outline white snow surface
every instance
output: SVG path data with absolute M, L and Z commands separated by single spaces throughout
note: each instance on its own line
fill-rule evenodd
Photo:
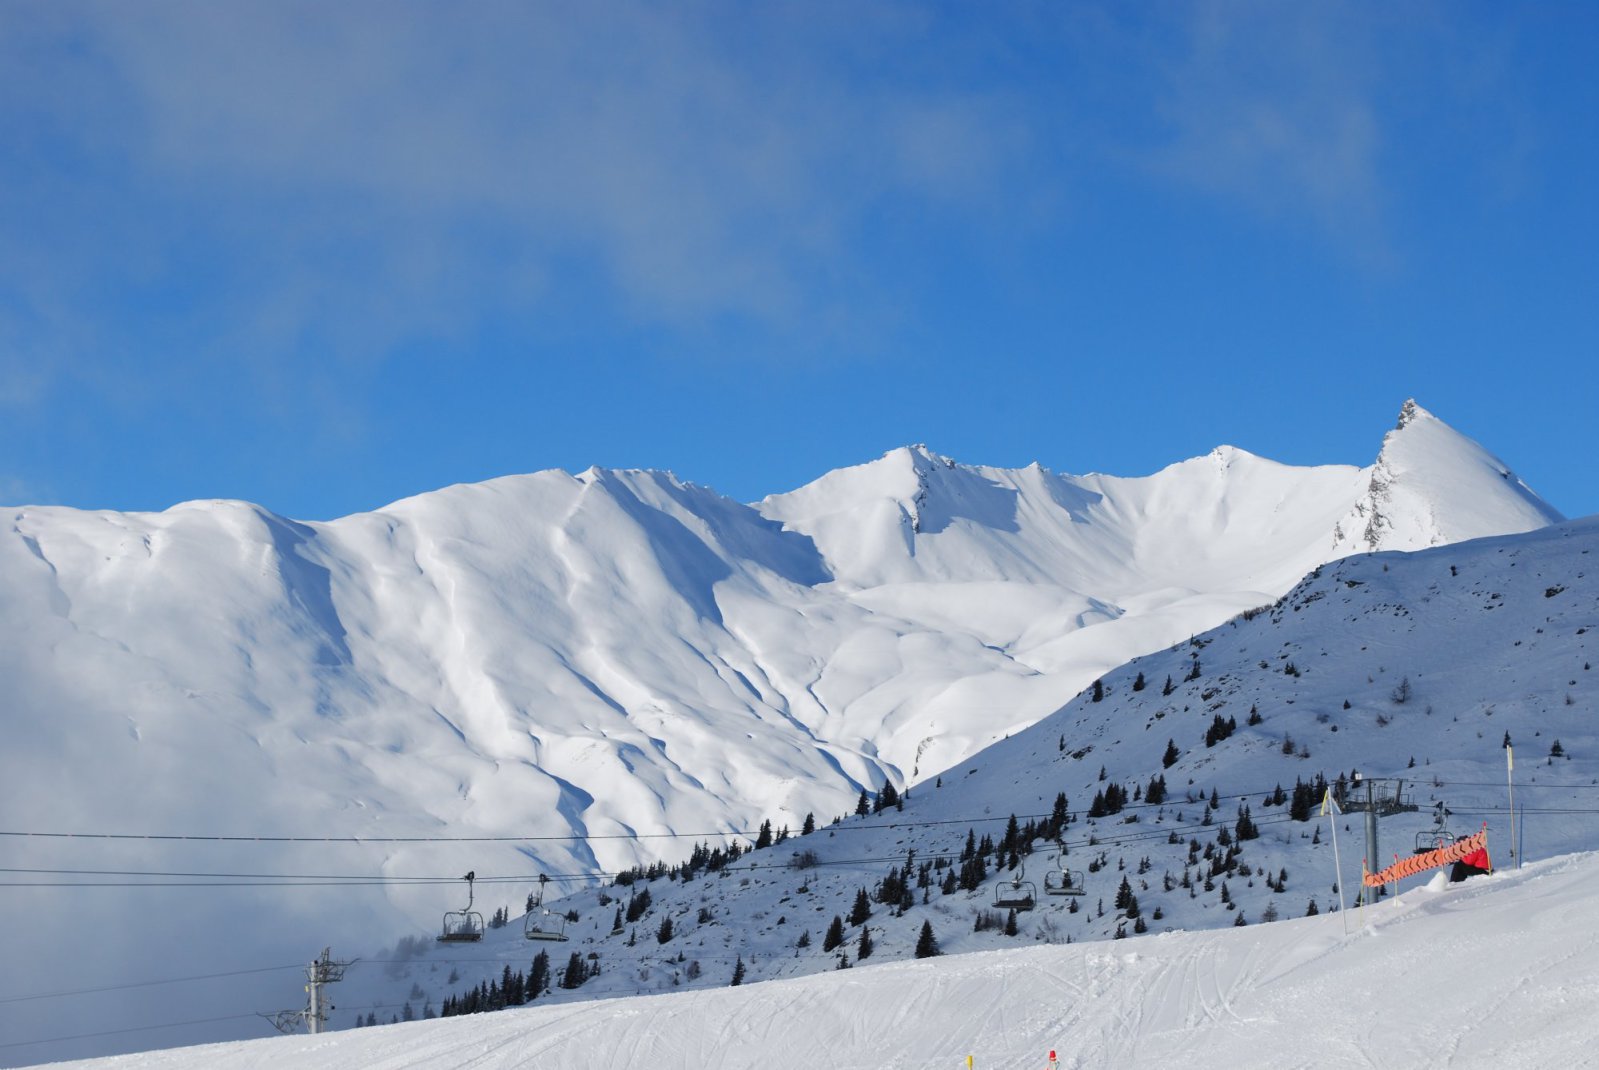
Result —
M 6 838 L 9 916 L 32 921 L 0 928 L 0 958 L 15 965 L 1 994 L 73 989 L 86 968 L 117 981 L 292 962 L 327 943 L 357 954 L 425 928 L 460 903 L 459 886 L 312 887 L 322 875 L 451 878 L 461 873 L 582 875 L 685 854 L 684 833 L 714 841 L 770 818 L 779 827 L 848 810 L 862 786 L 916 785 L 919 809 L 935 776 L 1059 709 L 1096 677 L 1275 598 L 1333 555 L 1382 472 L 1388 524 L 1372 528 L 1377 547 L 1422 545 L 1536 528 L 1559 518 L 1475 444 L 1411 405 L 1374 467 L 1289 468 L 1227 447 L 1140 479 L 966 467 L 913 447 L 749 507 L 657 472 L 547 472 L 458 486 L 329 523 L 299 523 L 242 502 L 192 502 L 153 515 L 18 507 L 0 541 L 0 676 L 8 685 L 0 779 L 5 831 L 268 837 L 247 842 Z M 167 991 L 138 991 L 86 1004 L 0 1003 L 0 1039 L 70 1033 L 88 1017 L 108 1027 L 174 1019 Z M 298 987 L 273 977 L 184 998 L 193 1016 L 294 1003 Z M 65 870 L 222 874 L 210 887 L 91 889 L 15 886 L 90 879 Z M 1044 807 L 1062 789 L 1081 810 L 1092 776 L 1029 785 L 1030 802 L 1014 802 L 1005 775 L 949 810 Z M 0 1050 L 0 1061 L 106 1050 L 155 1039 L 125 1036 L 78 1045 Z M 1159 768 L 1140 750 L 1111 770 L 1130 784 Z M 1059 727 L 1039 726 L 1028 738 L 1050 760 Z M 366 843 L 270 843 L 279 835 L 366 839 Z M 195 1040 L 239 1034 L 233 1024 L 191 1030 Z M 1484 638 L 1483 679 L 1503 652 Z M 1381 759 L 1350 745 L 1343 766 Z M 483 909 L 521 899 L 500 886 Z M 254 874 L 307 878 L 264 888 Z
M 1042 1067 L 1053 1050 L 1063 1068 L 1136 1067 L 1492 1067 L 1503 1070 L 1592 1064 L 1592 1026 L 1599 1010 L 1599 855 L 1583 853 L 1451 886 L 1420 886 L 1355 915 L 1327 915 L 1241 929 L 1161 934 L 1121 942 L 1049 946 L 929 959 L 734 988 L 506 1011 L 491 1015 L 131 1055 L 67 1065 L 104 1070 L 287 1070 L 342 1067 L 382 1070 L 550 1066 L 573 1070 L 630 1066 L 782 1070 L 955 1067 Z

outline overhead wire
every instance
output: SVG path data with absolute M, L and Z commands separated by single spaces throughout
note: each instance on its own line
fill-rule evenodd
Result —
M 299 964 L 286 965 L 254 968 L 197 975 L 187 977 L 131 982 L 70 991 L 42 993 L 8 997 L 0 997 L 0 1004 L 10 1004 L 45 999 L 70 997 L 208 980 L 304 968 Z
M 500 834 L 486 835 L 337 836 L 86 832 L 0 829 L 0 837 L 15 838 L 116 841 L 145 841 L 262 844 L 333 844 L 366 845 L 424 843 L 478 843 L 565 842 L 576 838 L 571 834 Z M 831 832 L 858 832 L 1003 822 L 1013 815 L 988 815 L 925 820 L 898 820 L 851 823 L 848 817 L 817 829 Z M 713 840 L 718 838 L 759 836 L 760 829 L 726 829 L 710 831 L 681 831 L 622 833 L 591 833 L 580 837 L 586 841 L 671 839 Z M 1271 796 L 1281 787 L 1280 783 L 1271 788 L 1163 801 L 1159 803 L 1129 802 L 1121 810 L 1143 810 L 1203 803 L 1210 798 L 1229 801 Z M 1396 777 L 1437 790 L 1446 787 L 1502 787 L 1503 783 L 1449 780 L 1430 775 L 1423 777 Z M 1522 788 L 1599 789 L 1599 781 L 1582 783 L 1573 782 L 1517 784 Z M 1017 820 L 1038 820 L 1053 816 L 1048 814 L 1016 814 Z
M 424 876 L 386 877 L 355 874 L 242 874 L 169 871 L 71 870 L 34 867 L 0 867 L 0 874 L 75 876 L 132 876 L 158 878 L 185 877 L 193 880 L 102 881 L 0 881 L 0 887 L 98 888 L 247 887 L 362 887 L 451 885 L 461 880 L 458 876 Z M 748 873 L 816 868 L 851 868 L 900 862 L 906 854 L 900 852 L 892 855 L 825 859 L 799 864 L 794 861 L 733 863 L 719 868 L 716 873 Z M 1092 834 L 1086 838 L 1059 841 L 1069 850 L 1136 843 L 1220 827 L 1220 822 L 1148 827 L 1118 835 Z M 550 881 L 589 882 L 612 880 L 631 871 L 587 871 L 548 877 Z M 541 874 L 475 875 L 475 884 L 528 884 L 539 880 Z M 922 861 L 956 859 L 959 850 L 917 853 Z M 1265 815 L 1253 820 L 1256 826 L 1281 824 L 1293 820 L 1290 815 Z M 1040 850 L 1049 851 L 1047 843 Z
M 73 990 L 0 997 L 0 1005 L 49 999 L 68 998 L 153 987 L 293 970 L 304 970 L 306 963 L 252 968 L 180 977 L 130 982 Z M 477 957 L 469 958 L 428 956 L 425 960 L 417 958 L 362 958 L 350 963 L 351 967 L 362 965 L 402 965 L 424 961 L 431 964 L 502 964 L 506 959 Z
M 51 876 L 111 876 L 143 879 L 121 881 L 0 881 L 0 888 L 121 888 L 308 887 L 438 885 L 455 883 L 460 877 L 443 875 L 377 876 L 358 874 L 310 874 L 220 873 L 184 871 L 83 870 L 7 867 L 0 874 Z M 150 839 L 156 840 L 249 843 L 519 842 L 568 838 L 551 836 L 515 837 L 510 836 L 390 837 L 215 836 L 205 835 L 0 831 L 0 835 L 99 840 Z M 1044 814 L 988 815 L 930 820 L 848 822 L 848 818 L 824 827 L 828 832 L 885 831 L 1021 820 L 1035 821 L 1053 816 Z M 1272 788 L 1206 796 L 1202 793 L 1154 802 L 1125 803 L 1118 812 L 1163 810 L 1214 802 L 1274 797 L 1281 789 L 1280 783 Z M 1188 826 L 1151 828 L 1121 835 L 1063 842 L 1066 849 L 1140 842 L 1211 827 L 1202 823 Z M 750 829 L 718 832 L 680 832 L 641 834 L 648 837 L 703 840 L 760 834 Z M 589 871 L 545 876 L 550 882 L 587 882 L 613 880 L 631 871 Z M 818 860 L 815 866 L 852 867 L 896 861 L 897 857 Z M 539 875 L 491 875 L 475 878 L 481 884 L 527 883 Z M 1523 807 L 1523 813 L 1599 813 L 1599 808 Z M 724 866 L 723 871 L 749 872 L 759 869 L 797 868 L 787 864 Z M 1432 787 L 1499 785 L 1448 781 L 1433 777 Z M 1490 813 L 1508 809 L 1491 805 L 1471 809 L 1455 806 L 1455 812 Z M 1255 824 L 1275 824 L 1289 818 L 1264 815 Z M 600 834 L 588 839 L 620 838 L 618 834 Z M 1567 788 L 1596 787 L 1575 783 L 1558 785 Z
M 560 842 L 574 840 L 574 835 L 465 835 L 376 837 L 366 836 L 232 835 L 161 833 L 127 833 L 0 830 L 0 837 L 59 839 L 250 843 L 386 844 L 393 843 Z M 1019 820 L 1039 820 L 1053 815 L 1038 814 L 992 815 L 925 820 L 870 821 L 852 825 L 847 818 L 833 824 L 817 827 L 817 831 L 851 832 L 962 825 L 1008 821 L 1012 815 Z M 706 840 L 722 837 L 754 837 L 760 835 L 760 829 L 734 829 L 714 831 L 588 834 L 580 837 L 585 840 L 685 839 Z M 1211 796 L 1154 803 L 1132 802 L 1123 805 L 1122 810 L 1148 809 L 1177 806 L 1179 802 L 1195 806 Z M 1220 801 L 1273 795 L 1280 784 L 1269 789 L 1216 795 Z
M 138 1026 L 23 1041 L 12 1041 L 0 1042 L 0 1049 L 67 1042 L 130 1033 L 191 1026 L 259 1017 L 255 1014 L 234 1014 L 186 1021 Z

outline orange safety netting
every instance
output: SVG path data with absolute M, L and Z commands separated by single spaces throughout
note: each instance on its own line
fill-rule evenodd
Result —
M 1487 852 L 1487 830 L 1486 823 L 1479 833 L 1462 839 L 1446 847 L 1407 858 L 1396 860 L 1394 864 L 1377 873 L 1366 873 L 1362 879 L 1366 887 L 1378 887 L 1430 869 L 1445 866 L 1478 854 L 1482 856 L 1478 868 L 1491 869 Z

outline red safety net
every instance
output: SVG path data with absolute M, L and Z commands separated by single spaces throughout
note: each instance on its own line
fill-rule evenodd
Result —
M 1432 869 L 1463 861 L 1479 869 L 1488 870 L 1492 869 L 1487 848 L 1487 829 L 1486 824 L 1479 833 L 1462 839 L 1446 847 L 1403 859 L 1396 859 L 1395 863 L 1379 872 L 1365 874 L 1363 882 L 1366 887 L 1378 887 Z

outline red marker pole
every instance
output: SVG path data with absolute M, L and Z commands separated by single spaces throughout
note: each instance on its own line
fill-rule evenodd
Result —
M 1046 1070 L 1058 1070 L 1058 1064 L 1055 1050 L 1050 1050 Z

